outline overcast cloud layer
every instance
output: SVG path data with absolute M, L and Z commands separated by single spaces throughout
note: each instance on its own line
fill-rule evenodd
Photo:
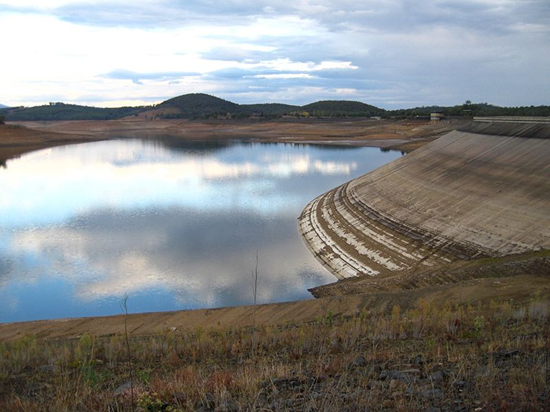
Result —
M 278 102 L 304 104 L 323 99 L 357 100 L 389 109 L 438 104 L 459 104 L 466 100 L 510 106 L 550 104 L 550 0 L 451 0 L 418 1 L 404 0 L 297 0 L 284 3 L 260 0 L 179 0 L 0 0 L 0 35 L 3 40 L 0 70 L 0 103 L 10 105 L 35 105 L 55 101 L 101 106 L 153 104 L 181 94 L 197 92 L 209 93 L 238 103 Z

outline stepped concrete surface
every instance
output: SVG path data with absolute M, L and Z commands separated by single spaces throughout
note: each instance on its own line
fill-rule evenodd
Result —
M 550 248 L 550 118 L 480 118 L 395 161 L 319 196 L 307 205 L 299 219 L 299 230 L 312 253 L 338 278 L 394 273 L 407 270 L 423 270 L 457 261 L 486 257 L 499 257 Z

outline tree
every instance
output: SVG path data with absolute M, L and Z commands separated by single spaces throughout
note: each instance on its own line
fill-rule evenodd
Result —
M 4 124 L 4 116 L 2 115 L 0 115 L 0 125 L 3 124 Z

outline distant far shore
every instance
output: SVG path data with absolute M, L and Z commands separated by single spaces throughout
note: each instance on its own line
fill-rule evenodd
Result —
M 365 146 L 378 147 L 409 152 L 464 124 L 468 120 L 457 120 L 434 123 L 412 120 L 339 119 L 282 119 L 258 121 L 252 120 L 204 120 L 200 121 L 178 120 L 148 120 L 141 118 L 129 118 L 127 119 L 98 121 L 46 121 L 12 122 L 0 126 L 0 165 L 5 165 L 8 160 L 36 150 L 63 145 L 121 138 L 140 138 L 151 139 L 168 136 L 189 140 L 204 139 L 248 139 L 255 141 L 270 143 L 290 143 Z

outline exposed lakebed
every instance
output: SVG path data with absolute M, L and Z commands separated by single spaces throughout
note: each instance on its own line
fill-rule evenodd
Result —
M 252 304 L 252 277 L 258 253 L 258 303 L 266 303 L 312 298 L 307 289 L 336 280 L 315 259 L 306 248 L 297 231 L 297 217 L 308 202 L 323 192 L 399 157 L 401 153 L 377 149 L 285 144 L 265 144 L 236 141 L 186 141 L 167 138 L 154 140 L 118 140 L 67 146 L 39 151 L 8 162 L 7 168 L 0 171 L 0 322 L 120 314 L 120 300 L 127 295 L 130 313 Z

